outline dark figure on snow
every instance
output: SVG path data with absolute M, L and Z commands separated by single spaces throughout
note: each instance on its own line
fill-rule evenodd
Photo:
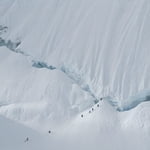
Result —
M 27 137 L 24 142 L 28 142 L 29 140 L 29 138 Z
M 97 107 L 99 107 L 99 104 L 97 104 Z
M 94 111 L 94 108 L 92 108 L 92 111 Z
M 81 116 L 83 119 L 83 114 Z
M 100 98 L 101 102 L 103 99 L 104 98 Z
M 49 129 L 48 133 L 50 134 L 51 132 Z

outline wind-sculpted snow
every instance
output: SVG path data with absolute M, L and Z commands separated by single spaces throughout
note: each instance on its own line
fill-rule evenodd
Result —
M 0 137 L 0 148 L 5 150 L 22 148 L 23 149 L 51 149 L 58 150 L 62 149 L 69 150 L 92 150 L 121 150 L 149 150 L 150 146 L 149 142 L 150 136 L 150 60 L 150 31 L 150 0 L 30 0 L 30 3 L 25 0 L 0 0 L 0 114 L 12 120 L 26 125 L 41 132 L 47 133 L 50 138 L 48 142 L 44 142 L 44 136 L 38 138 L 40 135 L 17 124 L 0 117 L 1 132 Z M 16 134 L 16 138 L 13 138 L 18 129 L 21 134 Z M 24 142 L 28 138 L 30 142 Z
M 92 87 L 96 93 L 97 97 L 110 95 L 119 100 L 117 101 L 123 101 L 141 91 L 149 88 L 150 83 L 149 82 L 149 42 L 146 40 L 149 39 L 149 2 L 145 0 L 138 0 L 124 1 L 126 2 L 115 0 L 114 1 L 108 0 L 105 1 L 101 0 L 97 0 L 91 1 L 89 0 L 81 2 L 80 0 L 72 1 L 68 3 L 68 1 L 63 2 L 59 1 L 38 0 L 35 5 L 34 0 L 28 5 L 24 0 L 21 4 L 13 3 L 12 7 L 16 8 L 5 12 L 5 16 L 8 18 L 17 18 L 15 22 L 11 20 L 9 23 L 12 29 L 11 34 L 16 37 L 18 36 L 23 37 L 22 50 L 25 52 L 29 53 L 38 58 L 43 58 L 44 61 L 55 66 L 65 63 L 77 67 L 80 71 L 82 70 L 91 81 Z M 2 17 L 3 22 L 5 22 L 5 17 Z M 35 20 L 37 13 L 39 18 Z M 42 13 L 38 12 L 40 7 Z
M 84 79 L 84 75 L 81 75 L 79 74 L 70 67 L 72 66 L 66 66 L 68 65 L 64 64 L 58 68 L 52 65 L 48 65 L 48 64 L 42 61 L 38 60 L 37 60 L 32 56 L 28 54 L 27 54 L 19 49 L 18 50 L 18 46 L 22 43 L 20 42 L 12 42 L 10 39 L 7 43 L 3 38 L 0 42 L 0 46 L 5 46 L 10 50 L 16 53 L 22 54 L 24 56 L 28 58 L 31 62 L 33 67 L 37 68 L 38 69 L 42 69 L 44 68 L 50 70 L 54 70 L 56 69 L 62 72 L 76 84 L 84 91 L 86 91 L 92 98 L 93 96 L 94 103 L 92 104 L 95 104 L 99 102 L 100 97 L 98 98 L 94 92 L 93 93 L 90 87 L 89 84 L 88 85 Z M 114 107 L 119 111 L 127 111 L 135 107 L 142 102 L 149 101 L 150 101 L 150 96 L 149 91 L 145 91 L 143 92 L 137 94 L 137 95 L 126 100 L 124 104 L 120 105 L 120 104 L 117 100 L 110 96 L 109 95 L 104 98 L 106 100 Z M 91 105 L 88 106 L 91 107 Z
M 90 87 L 86 82 L 87 81 L 85 81 L 83 76 L 79 74 L 74 71 L 73 70 L 71 67 L 68 67 L 64 65 L 62 65 L 60 69 L 62 72 L 63 72 L 70 78 L 78 85 L 79 85 L 79 87 L 83 90 L 87 92 L 94 98 L 94 102 L 95 104 L 98 103 L 100 98 L 97 98 L 93 92 L 92 91 Z
M 26 53 L 30 54 L 36 58 L 40 58 L 40 62 L 46 62 L 46 64 L 51 64 L 57 68 L 64 63 L 78 70 L 77 74 L 82 71 L 85 75 L 84 80 L 89 86 L 92 93 L 97 97 L 105 97 L 110 96 L 118 101 L 118 103 L 125 103 L 125 100 L 143 91 L 150 89 L 150 82 L 149 78 L 150 74 L 149 70 L 150 66 L 149 58 L 150 52 L 149 50 L 150 46 L 148 39 L 150 39 L 149 29 L 150 19 L 149 15 L 150 9 L 150 2 L 147 0 L 132 0 L 128 1 L 118 0 L 74 0 L 70 1 L 66 0 L 65 1 L 53 0 L 33 0 L 28 5 L 25 0 L 22 0 L 22 3 L 15 2 L 11 5 L 10 10 L 6 9 L 5 15 L 1 17 L 1 24 L 6 24 L 11 27 L 10 34 L 14 39 L 18 37 L 22 38 L 21 50 Z M 16 18 L 16 22 L 12 19 L 9 18 Z
M 12 42 L 10 39 L 8 42 L 4 42 L 6 41 L 2 39 L 0 42 L 0 46 L 5 46 L 10 50 L 16 53 L 22 54 L 24 56 L 28 58 L 31 62 L 33 67 L 40 69 L 43 68 L 51 70 L 55 70 L 56 69 L 61 71 L 66 74 L 67 77 L 73 80 L 75 84 L 76 84 L 83 90 L 89 93 L 94 99 L 94 103 L 98 103 L 99 100 L 95 96 L 92 92 L 88 84 L 87 85 L 82 76 L 78 74 L 77 73 L 72 71 L 71 68 L 69 68 L 64 65 L 63 65 L 59 68 L 54 67 L 56 66 L 49 65 L 46 63 L 42 61 L 38 60 L 37 60 L 32 56 L 28 54 L 27 54 L 19 49 L 16 48 L 22 43 L 20 42 Z
M 81 75 L 76 73 L 75 71 L 71 70 L 71 66 L 70 68 L 63 64 L 60 68 L 56 68 L 55 66 L 49 65 L 46 63 L 42 61 L 38 60 L 37 60 L 32 56 L 21 50 L 17 47 L 21 44 L 20 40 L 19 42 L 13 42 L 10 40 L 8 40 L 8 42 L 5 40 L 1 38 L 0 39 L 0 46 L 4 46 L 8 48 L 10 50 L 16 53 L 18 53 L 28 58 L 32 64 L 32 66 L 38 69 L 45 68 L 45 69 L 54 70 L 56 69 L 62 72 L 76 84 L 83 90 L 85 91 L 94 98 L 94 103 L 98 103 L 99 100 L 98 99 L 91 90 L 88 84 L 86 83 Z

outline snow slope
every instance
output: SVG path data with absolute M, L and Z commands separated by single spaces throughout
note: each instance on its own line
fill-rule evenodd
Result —
M 132 150 L 134 149 L 139 150 L 143 149 L 144 150 L 148 150 L 150 147 L 149 141 L 150 139 L 150 114 L 149 110 L 150 104 L 148 103 L 144 103 L 129 112 L 117 112 L 106 102 L 101 102 L 100 107 L 94 106 L 94 112 L 93 112 L 89 114 L 89 110 L 84 112 L 84 117 L 77 116 L 70 124 L 65 126 L 61 129 L 63 133 L 66 137 L 69 137 L 70 149 L 72 149 L 71 145 L 75 145 L 75 149 L 92 149 L 97 150 L 101 149 L 106 150 Z M 65 144 L 65 139 L 64 142 Z
M 7 1 L 1 0 L 1 15 L 0 24 L 8 27 L 10 31 L 5 35 L 5 39 L 20 40 L 21 44 L 19 48 L 24 52 L 33 56 L 38 59 L 56 67 L 60 67 L 64 64 L 66 65 L 77 74 L 84 75 L 84 80 L 89 86 L 96 98 L 103 96 L 110 96 L 118 101 L 123 108 L 125 103 L 131 101 L 130 98 L 145 90 L 149 92 L 150 83 L 149 82 L 149 48 L 150 46 L 148 40 L 150 35 L 149 30 L 149 1 L 145 0 L 132 0 L 128 1 L 120 0 L 93 0 L 95 1 L 87 0 L 67 0 L 63 1 L 55 0 L 39 0 L 35 2 L 34 0 L 27 4 L 25 0 L 20 1 L 18 0 L 13 1 L 7 0 Z
M 50 149 L 50 144 L 47 143 L 50 141 L 50 138 L 47 137 L 31 129 L 19 124 L 2 117 L 1 115 L 0 117 L 0 149 L 3 150 L 20 150 L 18 149 L 25 150 L 42 150 L 40 149 L 46 150 Z M 25 142 L 25 141 L 28 136 L 29 140 L 28 142 Z
M 101 149 L 106 150 L 134 150 L 132 149 L 141 150 L 149 150 L 150 146 L 149 142 L 150 138 L 149 139 L 150 133 L 150 116 L 149 107 L 150 107 L 149 103 L 144 103 L 131 111 L 132 112 L 117 112 L 106 102 L 101 102 L 100 107 L 94 106 L 94 112 L 89 114 L 88 111 L 83 112 L 84 117 L 82 119 L 79 114 L 71 121 L 67 122 L 56 131 L 52 129 L 52 133 L 50 134 L 47 132 L 41 134 L 20 124 L 10 121 L 7 119 L 0 117 L 0 143 L 1 149 L 6 150 L 17 150 L 22 149 L 22 150 L 26 149 L 37 150 L 46 150 L 50 149 L 59 150 L 61 149 L 66 150 L 77 150 L 75 149 L 81 150 L 85 149 L 86 150 L 97 150 Z M 30 138 L 28 142 L 25 142 L 26 137 Z
M 3 69 L 1 76 L 0 84 L 1 88 L 0 95 L 1 99 L 0 108 L 0 113 L 12 119 L 21 121 L 25 123 L 37 121 L 43 123 L 44 121 L 54 123 L 55 127 L 58 122 L 59 123 L 73 116 L 89 107 L 93 105 L 93 99 L 88 93 L 83 91 L 71 80 L 62 72 L 56 70 L 53 71 L 45 69 L 39 69 L 32 67 L 32 63 L 31 65 L 29 60 L 28 62 L 25 57 L 21 56 L 21 54 L 18 58 L 18 54 L 11 52 L 7 49 L 3 49 L 0 51 L 1 61 L 0 67 Z M 5 68 L 2 67 L 5 66 Z
M 64 140 L 68 135 L 71 143 L 76 140 L 83 146 L 88 137 L 92 135 L 91 146 L 96 150 L 100 138 L 102 143 L 103 149 L 121 149 L 121 147 L 128 149 L 141 149 L 148 150 L 150 146 L 147 141 L 150 139 L 149 112 L 149 102 L 144 101 L 150 101 L 150 82 L 149 78 L 150 74 L 150 63 L 149 59 L 150 51 L 150 45 L 149 41 L 150 35 L 150 2 L 147 0 L 53 0 L 30 0 L 30 4 L 25 0 L 1 0 L 0 3 L 0 114 L 11 119 L 43 132 L 47 132 L 51 128 L 57 133 L 56 137 L 60 137 L 60 142 L 56 143 L 62 142 L 63 146 L 67 146 L 68 139 Z M 101 97 L 104 97 L 101 108 L 103 110 L 95 111 L 92 115 L 87 112 L 98 103 Z M 80 143 L 77 139 L 81 132 L 84 140 Z M 107 141 L 108 137 L 111 137 L 110 147 L 103 141 Z M 84 112 L 84 119 L 79 116 Z M 103 133 L 99 136 L 99 131 Z M 116 144 L 120 140 L 120 144 Z M 5 120 L 0 121 L 5 123 Z

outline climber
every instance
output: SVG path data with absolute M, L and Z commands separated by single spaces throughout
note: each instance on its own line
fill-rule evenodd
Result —
M 83 119 L 83 114 L 81 116 Z
M 104 98 L 100 98 L 101 102 L 103 99 Z
M 50 134 L 51 132 L 49 129 L 48 133 Z
M 92 108 L 92 111 L 94 111 L 94 108 Z
M 29 140 L 29 138 L 27 137 L 24 142 L 28 142 Z

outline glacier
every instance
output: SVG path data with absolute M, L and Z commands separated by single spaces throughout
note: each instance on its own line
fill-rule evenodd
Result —
M 72 138 L 71 133 L 76 137 L 72 132 L 82 133 L 89 136 L 88 129 L 92 132 L 94 136 L 104 140 L 100 135 L 94 132 L 101 132 L 104 137 L 108 137 L 112 135 L 116 138 L 115 144 L 120 136 L 125 136 L 125 139 L 120 142 L 119 148 L 115 147 L 114 149 L 119 149 L 124 145 L 123 141 L 126 141 L 135 146 L 134 141 L 130 143 L 126 138 L 130 136 L 130 131 L 135 130 L 142 135 L 144 146 L 140 149 L 148 150 L 150 145 L 144 142 L 145 137 L 148 136 L 145 141 L 150 138 L 149 118 L 150 114 L 148 110 L 150 98 L 150 63 L 149 59 L 150 53 L 150 45 L 149 41 L 150 35 L 150 2 L 147 0 L 54 0 L 30 0 L 29 3 L 24 0 L 1 0 L 0 3 L 0 115 L 19 123 L 26 125 L 26 126 L 44 133 L 51 128 L 59 134 L 60 128 L 64 131 L 63 136 Z M 119 136 L 115 136 L 115 132 L 110 132 L 115 128 Z M 95 145 L 95 149 L 98 142 L 95 138 L 95 142 L 90 145 Z M 97 104 L 100 104 L 100 110 L 97 110 Z M 89 128 L 83 128 L 84 123 Z M 111 149 L 111 147 L 105 147 L 106 150 Z M 139 144 L 135 149 L 141 148 Z M 96 128 L 92 130 L 92 125 Z M 103 101 L 99 100 L 103 97 Z M 81 119 L 81 115 L 85 116 Z M 127 131 L 127 135 L 123 134 Z M 94 107 L 94 112 L 91 111 Z M 133 149 L 129 147 L 126 149 Z

